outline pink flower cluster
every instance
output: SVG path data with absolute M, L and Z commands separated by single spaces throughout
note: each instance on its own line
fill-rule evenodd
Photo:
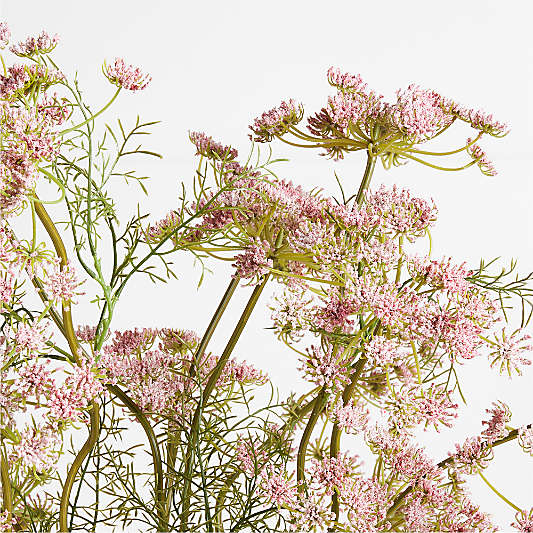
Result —
M 254 242 L 246 247 L 243 254 L 240 254 L 235 257 L 235 262 L 233 265 L 236 269 L 236 275 L 244 279 L 251 278 L 258 278 L 268 273 L 269 269 L 273 267 L 273 261 L 269 257 L 271 246 L 267 240 L 262 241 L 257 238 Z
M 164 416 L 186 424 L 196 404 L 199 391 L 198 377 L 203 384 L 217 363 L 218 357 L 211 354 L 204 354 L 200 360 L 194 360 L 199 338 L 195 333 L 187 330 L 176 330 L 168 328 L 156 329 L 144 328 L 120 332 L 116 331 L 111 339 L 104 345 L 98 364 L 104 383 L 123 385 L 128 389 L 130 395 L 143 411 L 155 418 Z M 235 383 L 245 385 L 262 385 L 268 381 L 267 376 L 247 363 L 229 359 L 217 383 L 217 388 L 223 390 Z M 194 374 L 191 368 L 194 361 Z
M 24 41 L 10 47 L 10 51 L 16 55 L 22 57 L 31 57 L 38 54 L 48 54 L 56 47 L 59 41 L 59 35 L 50 36 L 44 29 L 37 37 L 30 36 Z
M 144 90 L 152 80 L 151 76 L 142 72 L 141 69 L 132 65 L 127 65 L 123 58 L 115 58 L 115 61 L 109 65 L 105 64 L 103 70 L 105 75 L 111 83 L 121 88 L 135 92 L 136 91 Z
M 342 72 L 332 67 L 327 71 L 328 82 L 338 90 L 334 95 L 329 97 L 327 105 L 308 119 L 309 136 L 293 127 L 302 119 L 303 110 L 291 101 L 264 113 L 249 127 L 255 134 L 254 141 L 269 142 L 275 137 L 282 138 L 287 132 L 294 133 L 299 144 L 306 140 L 311 147 L 319 146 L 325 149 L 325 154 L 335 158 L 343 158 L 345 152 L 364 149 L 371 144 L 376 149 L 376 153 L 382 156 L 386 167 L 397 163 L 395 157 L 412 158 L 411 148 L 415 145 L 432 139 L 444 131 L 458 118 L 480 132 L 499 137 L 508 133 L 508 127 L 483 111 L 466 108 L 432 90 L 424 89 L 415 84 L 410 84 L 406 89 L 396 91 L 396 102 L 385 102 L 382 96 L 369 89 L 360 76 Z M 461 150 L 467 149 L 486 175 L 495 175 L 495 169 L 478 147 L 468 148 L 469 141 Z
M 530 359 L 524 355 L 533 351 L 533 345 L 529 343 L 531 336 L 528 334 L 524 334 L 523 330 L 518 330 L 508 335 L 504 329 L 500 338 L 496 337 L 495 341 L 490 344 L 492 351 L 488 357 L 492 358 L 491 367 L 499 364 L 500 372 L 506 370 L 510 376 L 513 371 L 520 375 L 521 373 L 521 366 L 528 366 L 532 364 Z
M 238 151 L 230 146 L 225 146 L 209 137 L 205 133 L 199 132 L 191 132 L 189 135 L 190 140 L 196 147 L 197 151 L 196 155 L 201 155 L 210 158 L 214 158 L 220 160 L 228 161 L 236 159 L 238 156 Z
M 352 398 L 345 406 L 341 400 L 336 404 L 332 411 L 332 421 L 347 433 L 359 433 L 366 430 L 369 420 L 369 410 L 364 406 L 362 402 L 355 402 Z
M 0 21 L 0 49 L 4 49 L 9 43 L 9 41 L 11 37 L 11 32 L 6 22 L 2 21 Z
M 507 427 L 511 418 L 511 412 L 508 406 L 502 402 L 493 403 L 493 408 L 485 411 L 492 416 L 488 421 L 483 420 L 482 424 L 488 427 L 481 433 L 489 444 L 508 435 L 509 431 Z
M 84 282 L 78 280 L 76 272 L 73 265 L 69 262 L 68 264 L 62 267 L 56 263 L 56 264 L 46 280 L 45 286 L 47 293 L 51 300 L 55 302 L 76 303 L 74 300 L 75 297 L 84 293 L 77 291 L 78 287 Z
M 469 146 L 467 150 L 468 152 L 476 162 L 480 169 L 482 173 L 488 176 L 493 176 L 497 175 L 497 171 L 494 166 L 494 165 L 488 158 L 486 154 L 482 148 L 477 144 L 475 144 L 471 138 L 467 138 L 467 142 Z
M 256 118 L 250 128 L 254 135 L 249 137 L 257 142 L 267 142 L 271 140 L 276 136 L 282 135 L 292 126 L 296 125 L 303 118 L 303 110 L 294 100 L 290 99 L 289 101 L 283 101 L 279 107 L 275 107 L 270 110 L 263 113 L 260 117 Z

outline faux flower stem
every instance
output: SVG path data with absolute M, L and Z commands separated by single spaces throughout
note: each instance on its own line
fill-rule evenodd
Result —
M 356 204 L 360 206 L 363 203 L 364 195 L 370 184 L 371 179 L 373 174 L 376 162 L 376 156 L 372 155 L 370 147 L 367 153 L 367 161 L 365 169 L 363 176 L 356 198 Z
M 59 529 L 61 533 L 69 533 L 68 522 L 68 511 L 69 499 L 76 476 L 84 461 L 92 450 L 98 440 L 100 432 L 100 428 L 99 407 L 97 401 L 91 403 L 90 415 L 89 436 L 82 448 L 77 455 L 68 471 L 66 479 L 62 489 L 60 504 Z
M 305 473 L 305 466 L 307 447 L 314 428 L 321 414 L 328 397 L 328 392 L 324 386 L 319 393 L 314 404 L 313 410 L 306 426 L 300 442 L 297 457 L 297 479 L 298 483 L 304 481 Z M 303 484 L 299 484 L 298 489 L 301 493 L 304 489 Z
M 260 284 L 256 286 L 222 354 L 210 376 L 203 392 L 201 400 L 194 414 L 191 425 L 191 434 L 189 439 L 185 457 L 184 478 L 184 484 L 182 502 L 182 510 L 180 531 L 187 531 L 188 527 L 188 519 L 190 506 L 192 473 L 194 458 L 193 452 L 195 448 L 198 437 L 200 421 L 202 412 L 201 405 L 205 406 L 214 389 L 219 378 L 236 344 L 239 339 L 264 288 L 269 279 L 270 274 L 266 274 Z
M 201 359 L 221 318 L 227 307 L 239 283 L 240 278 L 237 276 L 232 278 L 210 322 L 204 334 L 196 351 L 193 362 L 190 368 L 190 376 L 194 376 L 196 371 L 196 365 Z
M 57 255 L 60 259 L 62 269 L 66 266 L 68 260 L 66 250 L 62 240 L 54 224 L 45 208 L 37 199 L 35 202 L 35 209 L 36 213 L 51 239 Z M 63 326 L 65 330 L 66 338 L 74 360 L 79 364 L 78 346 L 72 320 L 70 303 L 62 303 Z
M 357 382 L 361 375 L 367 360 L 364 356 L 360 358 L 355 365 L 354 371 L 350 383 L 345 388 L 342 395 L 343 406 L 347 405 L 351 398 L 355 389 Z M 337 422 L 333 426 L 330 443 L 330 458 L 336 458 L 340 450 L 340 441 L 342 432 Z M 339 504 L 338 495 L 335 490 L 333 493 L 331 507 L 332 511 L 335 516 L 335 521 L 337 521 L 339 517 Z
M 163 476 L 162 463 L 156 438 L 150 423 L 134 402 L 118 386 L 108 386 L 109 390 L 122 401 L 138 420 L 147 435 L 151 450 L 153 460 L 156 482 L 156 495 L 157 507 L 160 514 L 160 527 L 164 522 L 164 518 L 162 505 L 163 497 Z M 67 521 L 68 501 L 76 475 L 84 460 L 98 440 L 100 422 L 98 412 L 98 404 L 93 400 L 91 407 L 89 437 L 74 461 L 67 475 L 67 479 L 62 491 L 60 513 L 60 531 L 67 531 Z M 54 224 L 43 205 L 37 200 L 35 204 L 35 211 L 51 239 L 62 266 L 66 265 L 68 260 L 64 244 Z M 70 305 L 63 304 L 63 318 L 60 329 L 66 338 L 75 362 L 79 364 L 78 345 L 73 325 Z M 47 299 L 40 286 L 39 293 L 43 299 Z

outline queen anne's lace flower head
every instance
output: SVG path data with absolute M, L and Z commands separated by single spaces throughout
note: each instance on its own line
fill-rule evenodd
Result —
M 141 69 L 132 65 L 127 65 L 123 58 L 116 58 L 114 62 L 110 65 L 104 64 L 103 70 L 104 74 L 110 82 L 118 87 L 135 92 L 136 91 L 144 90 L 152 80 L 151 76 L 147 74 L 143 73 Z

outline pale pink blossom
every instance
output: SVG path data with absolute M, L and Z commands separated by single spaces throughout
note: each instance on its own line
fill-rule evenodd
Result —
M 59 41 L 59 35 L 50 36 L 44 29 L 37 37 L 30 36 L 24 41 L 22 41 L 17 44 L 10 47 L 10 51 L 16 55 L 22 57 L 31 57 L 38 54 L 48 54 L 56 47 Z
M 255 118 L 253 124 L 249 127 L 255 135 L 249 137 L 257 142 L 270 142 L 276 136 L 283 135 L 292 126 L 297 124 L 302 119 L 303 113 L 303 109 L 292 99 L 281 103 L 279 107 L 272 108 L 271 110 L 265 112 L 259 117 Z
M 76 290 L 84 282 L 78 280 L 76 271 L 72 264 L 69 261 L 65 266 L 55 265 L 52 270 L 45 279 L 44 283 L 46 292 L 51 301 L 68 303 L 69 302 L 76 303 L 74 300 L 75 296 L 84 294 Z
M 525 510 L 522 510 L 516 513 L 515 517 L 515 521 L 510 525 L 515 528 L 521 532 L 525 532 L 529 533 L 533 532 L 533 507 L 529 511 Z
M 533 425 L 529 424 L 518 428 L 518 437 L 519 443 L 523 450 L 533 456 Z
M 323 499 L 309 497 L 302 500 L 296 507 L 293 517 L 294 522 L 290 525 L 293 531 L 317 531 L 319 532 L 327 530 L 328 526 L 332 523 L 334 516 L 329 507 L 328 503 Z
M 54 467 L 59 457 L 59 450 L 60 442 L 59 435 L 50 427 L 28 427 L 20 434 L 20 442 L 13 447 L 13 452 L 11 456 L 11 461 L 20 461 L 21 465 L 27 468 L 35 469 L 36 473 L 44 472 Z
M 197 151 L 197 155 L 202 155 L 209 158 L 213 158 L 221 160 L 232 160 L 238 158 L 238 151 L 230 146 L 225 146 L 218 142 L 214 141 L 212 137 L 208 137 L 204 132 L 190 132 L 189 137 L 191 141 L 196 147 Z
M 182 222 L 181 217 L 176 211 L 171 211 L 167 216 L 154 224 L 148 226 L 146 231 L 147 241 L 155 244 L 160 242 L 163 238 L 167 237 L 171 234 L 173 234 L 170 238 L 174 245 L 177 245 L 178 240 L 176 231 L 181 222 Z
M 275 473 L 272 469 L 267 467 L 262 472 L 260 478 L 259 493 L 273 503 L 279 506 L 285 506 L 283 505 L 293 506 L 295 503 L 297 493 L 294 485 L 286 475 L 279 473 Z
M 488 176 L 493 176 L 497 175 L 497 171 L 492 162 L 488 158 L 484 150 L 477 144 L 473 143 L 473 139 L 469 138 L 467 140 L 467 144 L 470 145 L 467 149 L 468 152 L 476 162 L 480 169 L 482 173 Z
M 472 274 L 471 270 L 466 268 L 465 263 L 459 265 L 453 264 L 451 258 L 444 258 L 441 260 L 433 260 L 426 256 L 412 256 L 407 263 L 411 275 L 417 279 L 423 280 L 438 289 L 443 289 L 447 291 L 451 294 L 463 296 L 472 286 L 468 279 Z
M 453 119 L 453 115 L 446 111 L 442 105 L 442 96 L 431 90 L 425 90 L 414 84 L 411 84 L 404 90 L 397 91 L 397 102 L 391 109 L 391 115 L 394 122 L 401 132 L 405 134 L 410 141 L 417 142 L 424 141 L 433 137 L 441 130 L 450 124 Z
M 258 237 L 253 243 L 245 247 L 243 254 L 238 254 L 235 258 L 235 262 L 233 265 L 236 269 L 236 274 L 242 278 L 246 279 L 251 278 L 258 278 L 263 275 L 268 273 L 269 269 L 273 267 L 273 261 L 268 256 L 271 250 L 271 245 L 265 240 L 261 241 Z
M 517 330 L 508 335 L 503 328 L 501 338 L 495 337 L 495 341 L 489 344 L 491 351 L 488 357 L 492 359 L 490 367 L 498 365 L 501 373 L 505 368 L 510 376 L 514 370 L 519 376 L 522 373 L 521 366 L 527 366 L 531 365 L 531 359 L 525 356 L 533 351 L 533 345 L 529 343 L 531 336 L 523 332 L 523 330 Z
M 493 408 L 485 411 L 492 416 L 488 421 L 482 421 L 482 424 L 488 426 L 482 433 L 489 444 L 508 435 L 509 431 L 507 428 L 511 418 L 511 412 L 508 406 L 502 402 L 493 403 Z
M 342 89 L 353 91 L 363 91 L 367 88 L 367 84 L 363 82 L 360 74 L 354 75 L 341 72 L 339 68 L 330 67 L 327 72 L 328 83 L 333 86 Z
M 326 457 L 320 460 L 316 459 L 312 459 L 309 475 L 310 483 L 312 487 L 317 487 L 319 491 L 327 495 L 333 494 L 334 490 L 341 490 L 345 485 L 349 478 L 353 476 L 359 464 L 358 460 L 358 456 L 351 456 L 346 453 L 340 454 L 336 457 Z
M 136 91 L 144 90 L 152 80 L 151 76 L 142 72 L 141 69 L 132 65 L 127 65 L 122 58 L 116 58 L 114 62 L 109 65 L 105 64 L 103 69 L 105 75 L 111 83 L 121 88 L 135 92 Z
M 392 340 L 380 335 L 376 335 L 363 346 L 365 356 L 371 366 L 379 366 L 384 367 L 397 361 L 401 355 L 399 349 L 399 345 L 396 340 Z
M 342 391 L 349 381 L 349 377 L 352 371 L 348 361 L 342 356 L 342 348 L 336 349 L 329 343 L 322 346 L 318 346 L 314 345 L 307 349 L 308 357 L 302 360 L 299 368 L 303 373 L 305 379 L 321 387 L 326 387 L 333 392 Z
M 458 472 L 469 474 L 475 474 L 487 467 L 489 462 L 493 456 L 492 448 L 485 443 L 484 439 L 478 436 L 467 438 L 462 445 L 458 444 L 455 445 L 456 449 L 454 453 L 449 453 L 450 457 L 453 457 L 453 463 Z
M 28 365 L 23 365 L 20 370 L 18 376 L 19 378 L 16 385 L 16 388 L 19 394 L 24 398 L 31 396 L 35 397 L 38 403 L 40 403 L 40 398 L 43 394 L 46 398 L 46 393 L 54 384 L 51 371 L 47 368 L 51 361 L 45 360 L 43 364 L 37 360 Z
M 347 433 L 358 433 L 363 431 L 366 429 L 369 419 L 369 410 L 360 402 L 356 402 L 352 399 L 344 406 L 342 400 L 336 404 L 332 412 L 332 420 L 342 429 Z
M 2 21 L 0 21 L 0 49 L 4 49 L 7 45 L 8 46 L 11 35 L 11 32 L 6 22 Z
M 46 342 L 49 338 L 46 325 L 42 323 L 34 323 L 30 324 L 21 322 L 18 326 L 15 336 L 16 351 L 19 353 L 24 353 L 30 357 L 37 357 L 38 354 L 47 348 Z

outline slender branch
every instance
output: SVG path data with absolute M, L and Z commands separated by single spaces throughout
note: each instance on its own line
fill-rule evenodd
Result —
M 328 397 L 328 393 L 325 387 L 323 387 L 317 396 L 313 409 L 301 439 L 297 456 L 297 479 L 298 483 L 304 481 L 305 473 L 305 464 L 307 451 L 307 447 L 315 425 L 319 418 Z M 298 489 L 300 492 L 304 490 L 303 484 L 299 484 Z
M 190 376 L 193 377 L 196 371 L 196 366 L 201 359 L 213 334 L 235 291 L 240 281 L 240 277 L 236 276 L 231 279 L 231 280 L 203 336 L 196 351 L 193 361 L 190 368 Z
M 250 317 L 253 310 L 271 274 L 266 274 L 260 284 L 256 286 L 222 354 L 210 376 L 208 381 L 202 394 L 201 400 L 194 414 L 191 425 L 191 433 L 189 439 L 185 458 L 184 475 L 184 486 L 182 494 L 182 513 L 180 531 L 187 531 L 190 505 L 192 475 L 194 456 L 193 452 L 195 448 L 198 437 L 200 422 L 202 411 L 202 405 L 206 405 L 227 362 Z

